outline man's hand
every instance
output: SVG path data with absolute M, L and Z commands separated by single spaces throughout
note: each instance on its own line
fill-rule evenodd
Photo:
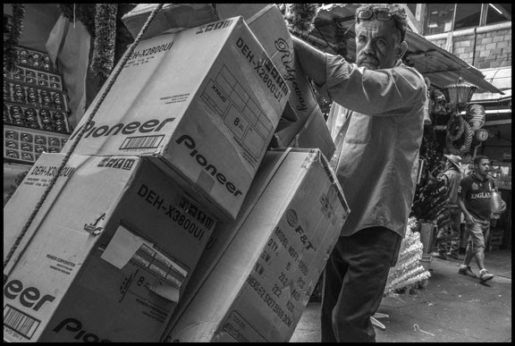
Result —
M 465 214 L 464 217 L 467 224 L 471 224 L 475 222 L 475 218 L 470 214 Z

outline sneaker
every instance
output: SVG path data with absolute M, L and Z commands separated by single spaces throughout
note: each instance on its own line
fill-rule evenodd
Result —
M 485 269 L 481 269 L 479 273 L 479 279 L 481 283 L 483 283 L 487 281 L 492 279 L 494 276 L 494 275 L 490 273 Z
M 460 265 L 460 267 L 458 271 L 459 274 L 466 275 L 474 277 L 476 277 L 475 273 L 472 271 L 470 266 Z

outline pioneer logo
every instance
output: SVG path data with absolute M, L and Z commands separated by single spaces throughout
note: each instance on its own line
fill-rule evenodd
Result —
M 39 289 L 35 287 L 25 287 L 23 283 L 19 280 L 10 280 L 4 287 L 4 297 L 9 299 L 14 300 L 18 299 L 22 306 L 38 311 L 45 303 L 54 301 L 56 297 L 48 294 L 42 295 Z
M 105 137 L 110 135 L 114 136 L 120 133 L 124 135 L 132 134 L 138 132 L 142 133 L 157 132 L 161 131 L 166 124 L 173 122 L 176 118 L 166 118 L 161 121 L 157 119 L 152 119 L 142 123 L 138 121 L 130 122 L 126 124 L 122 123 L 111 125 L 94 126 L 97 124 L 93 120 L 87 124 L 84 131 L 83 138 L 104 136 Z M 84 127 L 86 125 L 81 125 L 70 137 L 68 141 L 72 140 Z
M 176 144 L 184 144 L 185 148 L 191 149 L 190 156 L 195 158 L 196 162 L 206 170 L 211 176 L 216 177 L 216 179 L 220 184 L 225 186 L 228 191 L 235 196 L 241 195 L 242 193 L 232 182 L 228 181 L 225 175 L 219 172 L 217 167 L 213 164 L 208 162 L 206 158 L 201 154 L 197 151 L 195 142 L 192 137 L 187 135 L 183 135 L 176 140 Z
M 66 318 L 59 323 L 53 330 L 53 331 L 57 333 L 66 332 L 71 332 L 69 336 L 73 338 L 73 340 L 77 340 L 85 342 L 111 342 L 107 339 L 102 339 L 93 333 L 88 331 L 83 328 L 83 324 L 79 320 L 72 318 Z

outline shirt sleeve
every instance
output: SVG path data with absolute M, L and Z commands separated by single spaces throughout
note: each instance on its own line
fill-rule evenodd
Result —
M 423 78 L 417 71 L 402 64 L 388 69 L 371 70 L 346 61 L 343 57 L 326 53 L 326 84 L 317 86 L 322 94 L 327 94 L 336 102 L 347 108 L 363 114 L 374 115 L 396 115 L 407 112 L 414 107 L 414 103 L 422 105 L 425 101 L 427 87 Z

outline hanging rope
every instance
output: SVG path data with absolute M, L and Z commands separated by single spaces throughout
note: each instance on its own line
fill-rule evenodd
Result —
M 152 12 L 147 19 L 147 20 L 134 41 L 127 50 L 120 63 L 114 72 L 99 100 L 90 114 L 86 122 L 86 126 L 81 127 L 77 136 L 72 144 L 70 149 L 66 154 L 56 173 L 45 190 L 25 224 L 20 234 L 15 241 L 10 250 L 4 262 L 4 271 L 20 243 L 45 200 L 60 175 L 62 171 L 83 135 L 96 114 L 101 105 L 117 78 L 123 67 L 133 52 L 138 43 L 152 21 L 164 4 L 160 3 Z M 25 251 L 37 232 L 36 230 L 32 235 L 18 255 L 8 273 L 3 275 L 9 276 L 21 258 Z

